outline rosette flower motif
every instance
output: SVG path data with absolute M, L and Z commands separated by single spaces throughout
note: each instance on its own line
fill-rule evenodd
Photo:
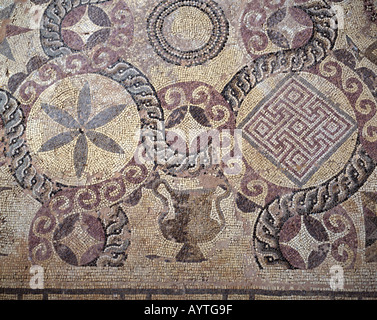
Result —
M 104 126 L 121 114 L 126 106 L 122 104 L 109 107 L 90 118 L 92 111 L 92 104 L 89 84 L 87 82 L 79 93 L 77 105 L 77 117 L 74 117 L 66 111 L 55 106 L 44 103 L 42 106 L 43 111 L 54 121 L 68 129 L 68 131 L 59 134 L 53 137 L 44 143 L 39 150 L 39 152 L 45 152 L 57 149 L 75 140 L 76 139 L 73 158 L 76 175 L 79 179 L 82 176 L 88 159 L 88 139 L 97 147 L 109 152 L 121 154 L 125 153 L 121 146 L 111 138 L 104 134 L 96 131 L 100 127 Z

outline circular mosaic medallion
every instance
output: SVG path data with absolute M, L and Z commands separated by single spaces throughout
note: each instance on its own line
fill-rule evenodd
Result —
M 268 28 L 267 33 L 270 40 L 279 47 L 285 49 L 293 49 L 298 48 L 307 43 L 312 35 L 313 24 L 309 15 L 301 9 L 294 7 L 289 7 L 280 9 L 271 15 L 267 20 L 267 26 Z
M 213 0 L 200 1 L 196 0 L 192 1 L 184 0 L 170 0 L 161 2 L 153 11 L 148 19 L 148 33 L 150 42 L 158 55 L 168 62 L 178 65 L 187 66 L 200 65 L 217 56 L 224 46 L 228 38 L 229 28 L 228 22 L 222 9 Z
M 35 164 L 55 180 L 64 184 L 73 185 L 80 185 L 85 183 L 89 176 L 102 175 L 95 180 L 101 180 L 111 178 L 115 172 L 119 171 L 131 160 L 137 145 L 136 133 L 141 124 L 138 110 L 131 97 L 120 84 L 106 77 L 95 74 L 88 74 L 63 79 L 57 82 L 42 93 L 32 108 L 29 117 L 26 135 L 32 154 L 34 154 Z M 112 92 L 111 96 L 106 95 L 106 92 Z
M 129 47 L 133 41 L 134 25 L 133 15 L 125 2 L 121 0 L 103 1 L 96 3 L 92 1 L 54 0 L 49 4 L 44 12 L 41 23 L 40 33 L 41 44 L 44 51 L 48 56 L 53 58 L 79 51 L 86 50 L 94 50 L 94 56 L 99 55 L 104 51 L 118 56 L 123 54 L 123 51 Z
M 260 2 L 253 1 L 246 4 L 244 12 L 242 13 L 240 29 L 241 37 L 244 45 L 249 55 L 254 58 L 270 52 L 276 52 L 285 49 L 296 49 L 308 43 L 313 33 L 313 23 L 311 17 L 304 9 L 299 6 L 290 6 L 285 1 L 281 1 L 279 5 L 275 6 L 269 6 L 270 1 Z M 302 1 L 295 0 L 293 4 L 301 4 Z
M 358 133 L 357 124 L 351 102 L 347 99 L 346 94 L 317 74 L 301 72 L 293 75 L 281 75 L 274 79 L 270 79 L 259 85 L 249 94 L 243 103 L 239 114 L 237 127 L 243 130 L 243 156 L 251 167 L 256 168 L 259 174 L 268 181 L 280 186 L 295 188 L 305 188 L 315 186 L 325 181 L 338 173 L 348 161 L 354 152 Z
M 147 128 L 154 128 L 163 121 L 163 115 L 154 89 L 144 75 L 137 69 L 125 61 L 119 61 L 104 68 L 99 69 L 89 63 L 88 58 L 80 54 L 74 54 L 53 60 L 31 73 L 14 93 L 19 99 L 15 109 L 19 111 L 20 122 L 11 130 L 15 133 L 11 138 L 14 145 L 13 168 L 17 173 L 17 179 L 25 187 L 35 191 L 46 181 L 53 184 L 46 195 L 48 199 L 51 195 L 51 191 L 62 186 L 80 186 L 97 184 L 112 178 L 118 174 L 124 175 L 128 181 L 140 183 L 134 168 L 143 168 L 139 173 L 144 177 L 146 168 L 143 163 L 136 164 L 134 159 L 140 139 L 140 130 Z M 40 198 L 38 191 L 35 197 Z
M 225 146 L 235 128 L 235 118 L 232 110 L 221 94 L 212 86 L 203 82 L 195 81 L 186 81 L 166 86 L 157 92 L 163 111 L 164 109 L 166 142 L 170 150 L 177 154 L 177 164 L 186 161 L 195 157 L 203 164 L 205 158 L 201 159 L 201 153 L 206 151 L 211 144 L 212 150 L 210 153 L 213 162 L 212 165 L 218 165 L 220 161 L 225 159 L 225 154 L 227 150 Z M 220 145 L 224 148 L 220 152 Z M 193 167 L 193 172 L 196 172 L 195 167 Z

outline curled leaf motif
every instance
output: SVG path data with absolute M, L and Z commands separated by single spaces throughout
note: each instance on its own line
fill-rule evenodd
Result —
M 207 127 L 211 127 L 211 125 L 205 113 L 205 110 L 197 106 L 190 106 L 190 110 L 189 110 L 191 115 L 197 122 L 203 126 Z
M 172 112 L 166 121 L 165 128 L 168 129 L 180 124 L 185 117 L 188 109 L 187 106 L 186 106 L 175 109 L 173 112 Z
M 111 22 L 108 16 L 103 10 L 98 7 L 91 5 L 90 5 L 88 9 L 88 16 L 91 21 L 98 26 L 103 27 L 111 27 Z
M 106 29 L 102 29 L 95 32 L 88 38 L 87 43 L 86 45 L 88 49 L 91 49 L 98 44 L 101 43 L 105 42 L 109 37 L 110 35 L 110 29 L 108 28 L 104 28 Z
M 65 44 L 66 43 L 71 48 L 75 50 L 81 50 L 84 48 L 85 44 L 81 37 L 75 32 L 70 30 L 63 29 L 61 33 L 62 34 L 62 38 Z
M 272 42 L 282 48 L 288 49 L 290 47 L 289 44 L 289 43 L 285 36 L 281 33 L 277 31 L 273 30 L 268 30 L 267 33 Z

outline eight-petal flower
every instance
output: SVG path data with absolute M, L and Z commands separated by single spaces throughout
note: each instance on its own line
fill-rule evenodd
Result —
M 40 147 L 39 152 L 45 152 L 57 149 L 77 139 L 74 149 L 73 159 L 77 178 L 80 178 L 84 171 L 88 158 L 88 144 L 87 139 L 89 139 L 93 144 L 102 149 L 109 152 L 121 154 L 125 153 L 121 146 L 111 138 L 106 135 L 95 130 L 107 124 L 121 114 L 126 106 L 124 104 L 112 106 L 100 112 L 89 120 L 92 110 L 90 87 L 87 82 L 79 93 L 77 105 L 77 117 L 76 119 L 64 110 L 48 104 L 42 104 L 41 106 L 45 113 L 53 120 L 69 130 L 53 137 L 47 141 Z

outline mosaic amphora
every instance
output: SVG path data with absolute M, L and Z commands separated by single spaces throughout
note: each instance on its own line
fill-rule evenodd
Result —
M 222 210 L 220 206 L 221 201 L 227 198 L 230 193 L 230 187 L 225 185 L 225 191 L 222 195 L 216 196 L 215 194 L 217 187 L 206 189 L 177 190 L 170 187 L 167 181 L 159 179 L 153 183 L 153 191 L 157 197 L 161 200 L 167 209 L 161 213 L 158 220 L 159 226 L 165 239 L 184 244 L 176 256 L 176 261 L 183 262 L 201 262 L 206 260 L 198 244 L 208 242 L 212 240 L 222 231 L 225 226 L 225 218 Z M 168 219 L 169 209 L 169 202 L 167 198 L 157 190 L 162 183 L 170 195 L 172 202 L 174 213 L 174 219 Z M 215 201 L 215 206 L 219 220 L 211 218 L 211 214 L 213 201 Z

